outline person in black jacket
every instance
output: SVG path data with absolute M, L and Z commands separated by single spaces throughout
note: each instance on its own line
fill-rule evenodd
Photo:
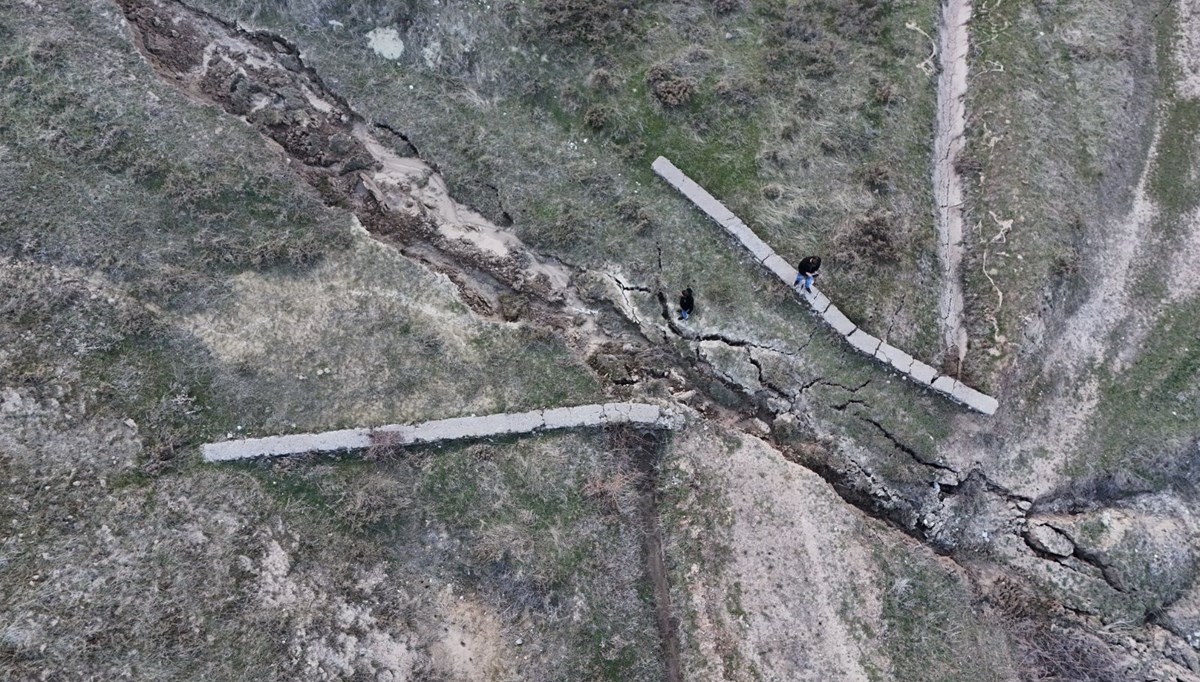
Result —
M 680 311 L 679 320 L 687 320 L 694 308 L 694 294 L 692 288 L 688 287 L 682 291 L 679 301 Z
M 803 283 L 805 291 L 811 293 L 811 286 L 821 266 L 821 258 L 818 256 L 808 256 L 801 260 L 797 267 L 797 274 L 793 286 L 799 286 Z

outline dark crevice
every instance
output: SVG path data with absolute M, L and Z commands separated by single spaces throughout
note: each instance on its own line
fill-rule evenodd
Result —
M 790 402 L 792 399 L 791 395 L 784 389 L 774 384 L 766 377 L 764 369 L 760 361 L 754 357 L 751 351 L 747 349 L 747 356 L 748 360 L 756 369 L 759 383 L 777 396 Z
M 1128 593 L 1121 580 L 1113 572 L 1112 567 L 1105 562 L 1099 555 L 1087 551 L 1076 544 L 1072 556 L 1080 561 L 1097 569 L 1104 581 L 1109 587 L 1118 592 L 1124 594 Z
M 866 401 L 859 399 L 852 398 L 838 405 L 833 405 L 832 409 L 841 412 L 846 410 L 851 405 L 865 406 L 867 405 Z
M 411 149 L 412 153 L 405 155 L 417 158 L 421 158 L 420 151 L 407 135 L 386 123 L 375 121 L 372 125 L 376 128 L 384 131 L 398 138 Z M 425 161 L 435 172 L 440 172 L 432 162 Z
M 872 425 L 890 442 L 899 450 L 921 465 L 941 471 L 951 472 L 957 475 L 957 471 L 951 467 L 925 459 L 912 448 L 905 444 L 896 437 L 890 431 L 877 421 L 860 413 L 854 415 L 861 420 Z

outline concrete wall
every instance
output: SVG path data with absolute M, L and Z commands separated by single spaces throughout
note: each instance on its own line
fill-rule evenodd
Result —
M 657 428 L 675 428 L 673 416 L 656 405 L 636 403 L 606 403 L 514 413 L 452 418 L 411 425 L 390 425 L 372 429 L 358 429 L 235 440 L 206 444 L 201 447 L 203 458 L 210 462 L 317 452 L 365 449 L 377 438 L 391 445 L 481 438 L 548 430 L 599 426 L 611 424 L 629 424 Z
M 950 377 L 940 374 L 932 367 L 860 329 L 829 300 L 814 285 L 811 293 L 798 290 L 799 297 L 854 349 L 892 368 L 917 384 L 933 389 L 970 408 L 991 416 L 999 406 L 996 400 Z M 681 192 L 746 248 L 758 262 L 790 288 L 796 276 L 796 269 L 776 253 L 727 208 L 664 157 L 658 157 L 652 166 L 656 173 Z

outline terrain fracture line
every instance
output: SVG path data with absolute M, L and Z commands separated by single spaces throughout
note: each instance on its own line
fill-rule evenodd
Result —
M 932 182 L 933 180 L 935 223 L 938 233 L 938 252 L 943 279 L 938 308 L 943 348 L 957 352 L 955 360 L 961 364 L 966 352 L 967 336 L 963 322 L 964 300 L 961 272 L 963 253 L 963 193 L 961 180 L 956 165 L 965 143 L 965 97 L 967 89 L 969 34 L 967 26 L 973 12 L 970 0 L 944 0 L 939 29 L 938 53 L 941 66 L 938 78 Z
M 201 449 L 204 460 L 211 462 L 308 453 L 363 449 L 376 445 L 394 446 L 529 433 L 549 430 L 624 424 L 664 429 L 676 428 L 672 414 L 656 405 L 641 403 L 606 403 L 539 410 L 521 413 L 504 413 L 475 417 L 462 417 L 431 421 L 417 424 L 389 425 L 376 428 L 364 428 L 235 440 L 204 444 Z
M 800 294 L 814 311 L 855 349 L 893 368 L 914 382 L 931 388 L 972 409 L 987 415 L 993 415 L 999 405 L 995 399 L 961 383 L 952 377 L 941 375 L 931 366 L 865 332 L 849 319 L 816 287 L 812 287 L 812 292 Z M 797 271 L 764 242 L 747 226 L 722 204 L 664 157 L 658 157 L 652 166 L 656 173 L 677 189 L 719 224 L 753 254 L 756 260 L 791 288 Z

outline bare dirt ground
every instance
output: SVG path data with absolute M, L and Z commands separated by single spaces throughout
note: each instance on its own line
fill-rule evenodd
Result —
M 699 624 L 685 635 L 686 679 L 757 679 L 824 680 L 912 679 L 921 658 L 938 669 L 934 679 L 1006 680 L 1016 676 L 1002 650 L 991 645 L 1004 637 L 980 615 L 970 613 L 966 601 L 965 576 L 930 553 L 913 553 L 873 520 L 847 508 L 825 483 L 812 473 L 792 465 L 766 443 L 749 437 L 725 444 L 699 429 L 680 435 L 666 464 L 667 495 L 702 479 L 718 486 L 722 494 L 714 501 L 688 495 L 669 533 L 669 550 L 681 588 L 676 592 L 681 618 Z M 718 542 L 729 549 L 728 566 L 717 575 L 702 569 L 689 554 L 689 544 Z M 907 591 L 929 578 L 954 588 L 924 607 L 897 610 L 897 602 L 908 599 Z M 911 641 L 922 641 L 953 622 L 945 658 L 928 650 L 917 656 L 906 649 Z M 713 531 L 704 519 L 715 514 L 726 525 Z M 725 661 L 739 659 L 741 673 L 732 675 Z

